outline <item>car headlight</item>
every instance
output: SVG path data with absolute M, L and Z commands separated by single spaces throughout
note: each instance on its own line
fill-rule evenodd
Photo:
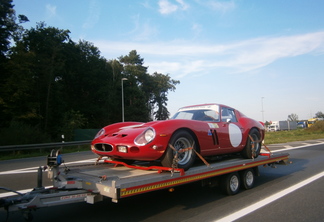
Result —
M 95 138 L 97 138 L 103 135 L 104 133 L 105 135 L 105 129 L 103 128 L 96 134 Z
M 151 142 L 155 137 L 155 130 L 152 128 L 148 128 L 138 136 L 136 138 L 134 142 L 135 144 L 140 146 L 145 145 Z

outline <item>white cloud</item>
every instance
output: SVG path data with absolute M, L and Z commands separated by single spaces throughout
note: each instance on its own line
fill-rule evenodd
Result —
M 176 73 L 180 78 L 190 74 L 203 74 L 219 68 L 225 68 L 232 72 L 243 72 L 255 70 L 268 65 L 280 59 L 302 55 L 311 53 L 316 54 L 324 54 L 324 32 L 316 32 L 301 35 L 274 37 L 268 37 L 246 40 L 238 42 L 223 44 L 205 45 L 195 44 L 191 42 L 156 42 L 148 44 L 144 43 L 97 41 L 93 41 L 107 59 L 117 58 L 121 55 L 126 55 L 130 51 L 134 49 L 145 59 L 146 63 L 149 67 L 150 72 Z M 114 57 L 106 56 L 114 54 Z
M 183 10 L 187 10 L 189 7 L 188 3 L 187 5 L 183 0 L 176 0 L 180 5 L 181 6 L 180 9 Z
M 153 26 L 151 25 L 149 20 L 142 22 L 139 14 L 138 14 L 134 16 L 133 15 L 131 20 L 132 20 L 134 24 L 134 28 L 129 32 L 128 31 L 127 36 L 132 36 L 132 39 L 136 41 L 142 41 L 151 39 L 153 37 L 158 34 L 158 30 Z
M 158 2 L 160 9 L 159 7 L 159 12 L 162 14 L 169 14 L 176 11 L 178 8 L 179 7 L 175 5 L 168 2 L 170 1 L 167 0 L 160 0 L 159 3 Z
M 183 0 L 177 0 L 175 1 L 179 4 L 173 4 L 168 1 L 169 0 L 161 0 L 158 2 L 159 8 L 159 12 L 162 14 L 170 14 L 175 12 L 179 10 L 183 10 L 183 11 L 188 9 L 189 7 L 188 3 L 187 5 Z

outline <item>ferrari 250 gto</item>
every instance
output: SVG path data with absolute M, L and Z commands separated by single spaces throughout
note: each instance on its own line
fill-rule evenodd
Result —
M 237 110 L 228 106 L 219 104 L 203 104 L 201 105 L 187 106 L 179 109 L 172 118 L 168 120 L 147 122 L 148 123 L 136 122 L 122 122 L 109 125 L 101 129 L 97 134 L 91 144 L 91 148 L 93 152 L 100 156 L 109 158 L 113 160 L 128 162 L 135 161 L 160 161 L 163 167 L 174 167 L 174 161 L 176 157 L 177 167 L 187 170 L 191 167 L 197 157 L 197 153 L 204 157 L 211 156 L 216 156 L 233 153 L 239 153 L 245 158 L 255 158 L 260 154 L 261 145 L 265 132 L 263 123 L 249 118 Z

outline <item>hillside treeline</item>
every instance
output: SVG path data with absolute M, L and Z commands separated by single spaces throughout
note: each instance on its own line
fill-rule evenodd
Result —
M 0 82 L 0 133 L 1 145 L 60 141 L 61 134 L 65 135 L 66 140 L 72 140 L 73 130 L 79 128 L 100 128 L 108 124 L 122 121 L 122 86 L 123 84 L 125 121 L 149 121 L 153 119 L 162 120 L 168 118 L 169 113 L 166 106 L 168 100 L 167 96 L 169 91 L 174 91 L 180 82 L 172 79 L 168 74 L 156 73 L 149 73 L 144 65 L 144 60 L 134 49 L 128 54 L 115 59 L 108 60 L 100 55 L 99 49 L 90 42 L 83 40 L 76 42 L 72 41 L 69 35 L 70 31 L 48 26 L 43 22 L 38 23 L 35 27 L 28 29 L 22 28 L 21 23 L 28 22 L 28 18 L 23 15 L 16 16 L 11 0 L 1 0 L 0 17 L 1 41 L 0 68 L 1 75 Z

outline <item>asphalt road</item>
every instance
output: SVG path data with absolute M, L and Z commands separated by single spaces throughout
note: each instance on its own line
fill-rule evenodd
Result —
M 266 222 L 271 221 L 324 221 L 324 139 L 311 141 L 272 145 L 268 147 L 275 152 L 280 151 L 289 153 L 292 164 L 285 166 L 279 165 L 277 169 L 260 167 L 260 174 L 253 189 L 244 191 L 234 196 L 225 196 L 216 188 L 201 187 L 199 182 L 178 187 L 171 193 L 165 190 L 158 191 L 128 198 L 122 199 L 116 204 L 111 202 L 108 198 L 93 205 L 85 203 L 80 203 L 39 209 L 33 213 L 35 222 L 42 221 L 52 222 L 71 221 L 138 221 L 151 222 L 166 221 L 170 222 L 177 221 L 195 222 L 200 221 L 261 221 Z M 16 160 L 0 161 L 0 186 L 18 190 L 30 189 L 37 186 L 37 167 L 46 164 L 46 157 Z M 64 155 L 65 162 L 79 161 L 96 158 L 91 152 L 82 152 L 73 154 Z M 24 221 L 20 212 L 14 212 L 9 215 L 8 221 Z M 7 214 L 2 208 L 0 214 L 0 222 L 5 221 Z M 43 186 L 50 186 L 51 183 L 44 174 Z M 1 190 L 0 195 L 5 195 Z

